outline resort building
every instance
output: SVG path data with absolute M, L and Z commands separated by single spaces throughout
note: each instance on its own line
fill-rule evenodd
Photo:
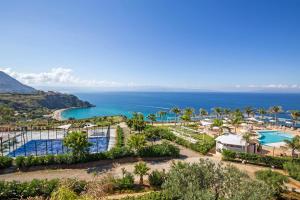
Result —
M 247 143 L 245 139 L 240 135 L 238 135 L 230 133 L 225 133 L 225 134 L 220 136 L 215 139 L 216 141 L 216 151 L 217 153 L 221 153 L 223 149 L 229 150 L 241 152 L 253 153 L 257 153 L 256 152 L 257 147 L 255 142 L 253 142 Z

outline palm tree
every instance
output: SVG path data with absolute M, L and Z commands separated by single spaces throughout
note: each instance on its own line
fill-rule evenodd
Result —
M 127 144 L 130 149 L 135 149 L 133 150 L 137 151 L 146 145 L 146 137 L 144 135 L 140 134 L 135 134 L 133 136 L 132 134 L 129 138 L 128 137 Z
M 267 111 L 263 108 L 259 108 L 257 111 L 257 112 L 260 116 L 261 119 L 264 119 L 264 117 L 267 113 Z
M 181 120 L 183 120 L 185 122 L 190 122 L 191 121 L 191 117 L 189 115 L 185 115 L 185 114 L 181 116 Z M 184 123 L 184 125 L 185 125 L 185 124 Z
M 135 168 L 134 171 L 135 174 L 140 176 L 140 183 L 138 184 L 143 185 L 143 176 L 146 175 L 147 175 L 147 174 L 150 169 L 146 164 L 145 162 L 140 162 L 133 167 Z
M 223 112 L 225 116 L 227 116 L 228 117 L 231 113 L 231 109 L 227 108 L 224 108 Z
M 299 119 L 300 115 L 300 111 L 298 110 L 293 110 L 288 112 L 290 112 L 290 115 L 293 121 L 293 126 L 295 127 L 297 122 Z
M 156 115 L 154 114 L 149 114 L 147 117 L 148 120 L 150 120 L 152 125 L 154 124 L 152 123 L 156 121 Z
M 277 122 L 277 114 L 278 114 L 282 112 L 283 112 L 283 110 L 281 106 L 274 106 L 270 108 L 269 111 L 271 114 L 274 114 L 275 122 L 276 124 Z
M 235 133 L 237 133 L 237 129 L 240 125 L 242 123 L 242 119 L 239 117 L 235 117 L 237 116 L 233 117 L 230 121 L 230 124 L 235 127 Z
M 167 112 L 166 111 L 159 111 L 158 114 L 160 116 L 160 120 L 162 121 L 163 124 L 163 120 L 164 118 L 167 114 Z
M 247 115 L 248 118 L 255 113 L 254 109 L 250 106 L 249 106 L 245 108 L 244 111 Z
M 294 154 L 295 150 L 300 150 L 300 136 L 296 135 L 298 136 L 296 136 L 291 140 L 284 140 L 284 143 L 285 141 L 287 147 L 292 149 L 292 157 Z
M 220 136 L 223 132 L 223 121 L 219 119 L 214 119 L 213 123 L 211 125 L 212 129 L 214 127 L 218 127 L 219 129 L 219 134 Z
M 199 114 L 201 117 L 202 118 L 203 118 L 208 115 L 208 114 L 207 110 L 206 110 L 202 108 L 199 109 Z
M 176 107 L 173 107 L 171 110 L 171 112 L 175 114 L 175 127 L 178 119 L 178 116 L 181 112 L 180 108 Z
M 194 109 L 190 107 L 186 108 L 185 107 L 184 114 L 186 115 L 190 117 L 190 119 L 193 115 L 194 111 Z
M 243 137 L 243 138 L 246 142 L 245 151 L 247 154 L 247 147 L 251 140 L 251 133 L 247 133 L 249 132 L 245 133 L 244 133 L 242 137 Z
M 217 118 L 220 119 L 218 118 L 222 117 L 223 109 L 220 107 L 215 107 L 217 108 L 213 108 L 213 113 L 216 114 Z

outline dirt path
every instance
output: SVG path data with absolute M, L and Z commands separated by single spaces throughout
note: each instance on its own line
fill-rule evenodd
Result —
M 123 167 L 128 171 L 133 173 L 135 162 L 107 163 L 95 162 L 93 163 L 87 163 L 82 166 L 84 167 L 73 169 L 53 169 L 39 170 L 27 172 L 18 172 L 0 175 L 0 180 L 13 181 L 11 180 L 25 181 L 29 181 L 33 179 L 49 179 L 60 178 L 58 179 L 67 178 L 75 178 L 85 180 L 92 180 L 96 174 L 100 174 L 110 173 L 115 176 L 121 176 Z M 169 170 L 171 165 L 173 161 L 182 161 L 192 163 L 198 162 L 200 158 L 203 158 L 211 160 L 215 162 L 221 162 L 221 157 L 217 155 L 209 156 L 203 156 L 198 153 L 186 148 L 179 146 L 181 155 L 181 157 L 177 159 L 158 161 L 159 160 L 151 161 L 146 161 L 151 170 L 156 170 L 154 169 L 163 170 L 161 169 Z M 255 177 L 255 172 L 262 169 L 268 169 L 267 167 L 263 167 L 254 165 L 237 163 L 228 162 L 224 162 L 224 163 L 232 165 L 245 172 L 251 177 Z M 288 185 L 290 189 L 293 188 L 300 190 L 300 185 L 298 181 L 292 180 Z M 282 173 L 282 170 L 275 170 Z

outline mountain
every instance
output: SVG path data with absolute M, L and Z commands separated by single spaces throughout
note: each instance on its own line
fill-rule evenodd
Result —
M 33 88 L 28 86 L 21 83 L 7 74 L 2 71 L 0 71 L 0 93 L 11 93 L 28 94 L 32 94 L 37 92 L 38 91 Z
M 0 106 L 3 105 L 7 106 L 19 112 L 24 113 L 38 113 L 45 114 L 50 112 L 51 110 L 75 107 L 92 107 L 93 105 L 86 101 L 82 101 L 77 97 L 71 94 L 67 94 L 56 92 L 50 91 L 46 92 L 34 89 L 34 88 L 25 85 L 1 71 L 0 72 Z

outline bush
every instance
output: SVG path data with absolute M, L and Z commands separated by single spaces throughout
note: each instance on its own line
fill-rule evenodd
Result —
M 123 170 L 123 174 L 122 178 L 116 179 L 114 181 L 115 185 L 115 189 L 119 189 L 120 190 L 125 189 L 129 189 L 133 188 L 134 184 L 134 178 L 133 174 L 128 172 L 125 170 Z
M 269 169 L 270 170 L 261 170 L 256 172 L 255 174 L 257 179 L 258 179 L 265 182 L 268 185 L 276 192 L 276 195 L 280 195 L 280 193 L 281 193 L 285 190 L 284 183 L 288 182 L 288 178 L 285 176 L 277 172 L 275 172 Z
M 157 144 L 149 146 L 144 147 L 138 150 L 137 154 L 142 157 L 178 157 L 180 152 L 179 148 L 167 142 L 163 142 L 162 144 Z
M 160 139 L 164 139 L 168 140 L 173 141 L 177 138 L 176 137 L 172 132 L 165 128 L 161 127 L 147 126 L 147 129 L 146 127 L 145 132 L 147 139 L 153 139 L 151 140 Z
M 167 197 L 169 196 L 162 192 L 150 192 L 150 193 L 143 195 L 134 197 L 134 196 L 122 198 L 121 200 L 171 200 L 171 198 Z
M 100 160 L 111 159 L 121 158 L 134 155 L 132 151 L 125 147 L 115 147 L 110 150 L 110 151 L 91 154 L 88 154 L 83 157 L 79 158 L 74 158 L 74 156 L 70 154 L 49 155 L 41 156 L 26 156 L 28 157 L 20 156 L 16 157 L 15 162 L 17 167 L 21 170 L 27 169 L 28 168 L 32 166 L 41 166 L 45 165 L 45 166 L 57 164 L 58 165 L 64 164 L 68 165 L 71 164 L 82 163 Z
M 230 154 L 235 154 L 235 158 L 230 159 L 233 160 L 238 160 L 236 161 L 244 160 L 252 164 L 262 165 L 271 167 L 272 166 L 276 168 L 283 169 L 283 167 L 284 163 L 292 161 L 295 163 L 296 163 L 300 164 L 300 159 L 295 159 L 287 157 L 281 157 L 265 156 L 257 154 L 248 153 L 240 152 L 234 152 L 230 150 L 226 150 L 226 156 L 228 156 Z M 223 153 L 223 159 L 226 159 L 225 155 Z
M 124 145 L 124 134 L 122 129 L 119 125 L 117 128 L 117 136 L 116 147 L 123 147 Z
M 0 156 L 0 169 L 4 169 L 12 166 L 12 163 L 13 159 L 9 157 L 5 156 Z
M 0 181 L 0 199 L 24 199 L 30 197 L 34 197 L 38 196 L 49 197 L 53 191 L 57 190 L 57 189 L 60 185 L 58 179 L 49 180 L 45 179 L 43 180 L 33 179 L 33 180 L 29 182 L 25 182 L 11 181 L 13 182 Z M 71 187 L 69 188 L 71 189 L 78 194 L 84 191 L 85 187 L 87 183 L 84 181 L 78 181 L 74 179 L 68 179 L 67 181 Z
M 149 183 L 152 187 L 156 187 L 160 188 L 165 180 L 166 176 L 166 173 L 163 171 L 162 171 L 155 170 L 151 172 L 148 177 Z
M 224 149 L 223 151 L 222 149 L 222 159 L 225 160 L 234 160 L 236 157 L 236 152 L 234 151 Z
M 31 197 L 37 196 L 41 196 L 48 197 L 57 187 L 59 182 L 58 179 L 48 180 L 39 180 L 35 179 L 30 182 L 16 182 L 18 181 L 9 182 L 1 181 L 0 184 L 0 191 L 1 191 L 0 195 L 0 199 L 17 199 Z
M 297 164 L 293 162 L 287 162 L 283 164 L 284 168 L 284 169 L 288 171 L 289 175 L 290 176 L 295 179 L 299 181 L 300 181 L 300 164 Z

